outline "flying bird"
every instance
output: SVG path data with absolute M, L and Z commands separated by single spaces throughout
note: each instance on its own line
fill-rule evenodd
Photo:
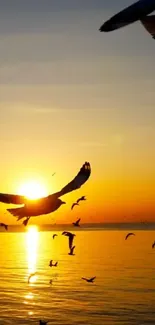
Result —
M 8 225 L 4 224 L 5 223 L 0 223 L 0 226 L 5 228 L 5 230 L 8 230 Z
M 48 321 L 44 321 L 40 320 L 39 323 L 39 325 L 47 325 L 48 323 Z
M 31 217 L 27 217 L 23 222 L 23 225 L 26 226 L 27 226 L 28 222 L 30 218 Z
M 108 32 L 116 30 L 138 21 L 140 21 L 144 27 L 152 36 L 155 40 L 155 15 L 147 16 L 155 10 L 155 1 L 153 0 L 139 0 L 124 9 L 102 24 L 102 25 L 99 30 L 102 32 Z
M 77 221 L 72 223 L 74 226 L 79 227 L 81 225 L 79 223 L 81 219 L 80 217 Z
M 135 236 L 135 234 L 133 233 L 128 233 L 125 238 L 126 241 L 130 235 L 131 237 L 132 235 Z
M 71 251 L 72 248 L 74 236 L 76 236 L 76 235 L 70 232 L 66 231 L 65 231 L 61 234 L 69 237 L 69 248 Z
M 57 267 L 58 263 L 59 262 L 55 262 L 53 265 L 53 260 L 50 260 L 49 266 L 52 267 Z
M 154 248 L 155 246 L 155 240 L 153 244 L 152 243 L 152 248 Z
M 36 275 L 36 271 L 35 273 L 31 273 L 28 278 L 28 283 L 30 283 L 31 276 L 32 277 Z
M 89 279 L 85 278 L 81 278 L 84 280 L 88 282 L 93 283 L 96 277 L 96 276 Z
M 57 236 L 59 236 L 57 234 L 53 234 L 53 239 Z
M 74 254 L 73 253 L 73 252 L 75 248 L 75 246 L 74 246 L 70 249 L 70 253 L 69 251 L 68 255 L 76 255 Z
M 22 205 L 21 207 L 15 208 L 7 209 L 12 215 L 18 217 L 17 221 L 25 217 L 34 217 L 42 215 L 48 214 L 57 210 L 61 205 L 67 203 L 60 199 L 60 197 L 75 190 L 80 188 L 88 179 L 90 177 L 91 171 L 91 167 L 89 162 L 85 162 L 78 173 L 72 181 L 70 182 L 58 192 L 57 192 L 46 197 L 45 197 L 38 199 L 30 200 L 24 196 L 19 195 L 9 194 L 0 193 L 0 202 L 8 204 Z
M 74 206 L 78 206 L 80 204 L 76 203 L 73 203 L 71 207 L 71 210 L 73 210 Z
M 80 197 L 77 201 L 78 204 L 80 201 L 85 201 L 86 200 L 85 196 Z
M 55 172 L 51 175 L 53 176 L 57 173 Z
M 53 282 L 52 278 L 49 282 L 49 284 L 52 284 Z

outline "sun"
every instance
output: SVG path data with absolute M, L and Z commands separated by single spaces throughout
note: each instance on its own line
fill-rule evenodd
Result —
M 26 181 L 28 182 L 24 183 L 19 187 L 18 194 L 26 196 L 29 199 L 36 199 L 47 196 L 47 191 L 44 185 L 34 180 L 30 180 L 32 181 Z

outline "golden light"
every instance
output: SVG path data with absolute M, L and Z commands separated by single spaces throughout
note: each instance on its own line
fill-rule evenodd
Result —
M 29 181 L 21 185 L 18 191 L 18 194 L 23 195 L 30 199 L 35 199 L 47 196 L 48 194 L 46 189 L 44 185 L 36 181 L 32 181 L 34 180 L 30 181 Z
M 27 253 L 28 263 L 28 276 L 31 274 L 36 272 L 37 253 L 38 244 L 38 240 L 39 236 L 38 227 L 36 226 L 29 226 L 28 230 L 26 234 Z M 30 283 L 32 283 L 36 281 L 36 276 L 32 276 L 30 280 Z

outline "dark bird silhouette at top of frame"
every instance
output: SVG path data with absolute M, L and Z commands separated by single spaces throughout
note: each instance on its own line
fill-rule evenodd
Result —
M 11 214 L 17 217 L 18 217 L 17 221 L 25 217 L 34 217 L 36 216 L 48 214 L 58 209 L 61 205 L 67 203 L 58 198 L 64 195 L 78 189 L 87 181 L 90 176 L 91 172 L 91 167 L 89 162 L 85 162 L 78 173 L 72 181 L 70 182 L 58 192 L 55 193 L 39 199 L 34 200 L 30 200 L 24 196 L 19 195 L 9 194 L 0 193 L 0 202 L 7 203 L 5 204 L 10 204 L 23 205 L 22 207 L 7 209 Z

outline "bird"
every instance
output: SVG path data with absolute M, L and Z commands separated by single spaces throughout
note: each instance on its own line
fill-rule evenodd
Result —
M 31 273 L 28 278 L 28 283 L 30 283 L 31 276 L 32 277 L 36 275 L 36 271 L 35 273 Z
M 66 231 L 65 231 L 61 234 L 69 237 L 69 248 L 71 251 L 72 248 L 74 236 L 76 236 L 76 235 L 70 232 Z
M 77 201 L 78 204 L 81 200 L 82 201 L 86 200 L 86 198 L 87 197 L 84 196 L 80 197 Z
M 58 264 L 58 262 L 57 262 L 53 264 L 53 260 L 50 260 L 49 266 L 52 267 L 56 267 Z
M 70 249 L 70 253 L 69 251 L 68 255 L 76 255 L 74 254 L 73 253 L 73 252 L 75 248 L 75 246 L 74 246 Z
M 0 226 L 4 227 L 6 231 L 7 229 L 8 231 L 8 225 L 4 224 L 5 223 L 0 223 Z
M 27 226 L 28 222 L 30 218 L 31 217 L 27 217 L 23 222 L 23 225 L 26 226 Z
M 78 173 L 71 182 L 70 182 L 59 191 L 57 192 L 42 198 L 38 199 L 30 200 L 26 197 L 21 195 L 11 194 L 0 193 L 0 202 L 8 204 L 22 205 L 21 207 L 15 208 L 10 208 L 6 210 L 18 219 L 16 220 L 18 221 L 25 217 L 34 217 L 42 215 L 48 214 L 55 211 L 60 208 L 61 204 L 62 205 L 67 203 L 63 201 L 59 198 L 64 195 L 80 188 L 89 178 L 91 174 L 91 167 L 89 162 L 85 162 L 80 169 Z
M 51 175 L 53 176 L 57 173 L 55 172 Z
M 48 323 L 48 321 L 44 321 L 40 320 L 39 323 L 39 325 L 47 325 Z
M 53 280 L 51 280 L 50 279 L 49 284 L 52 284 L 53 282 Z
M 71 210 L 73 210 L 74 206 L 78 205 L 76 206 L 80 205 L 77 203 L 73 203 L 71 207 Z
M 152 243 L 152 248 L 154 248 L 155 246 L 155 240 L 153 244 Z
M 79 227 L 81 225 L 79 223 L 81 219 L 80 217 L 77 221 L 72 223 L 74 226 Z
M 53 234 L 53 239 L 57 236 L 59 236 L 57 234 Z
M 134 235 L 135 237 L 135 234 L 133 233 L 128 233 L 125 238 L 125 240 L 127 240 L 129 236 Z
M 85 278 L 82 277 L 82 279 L 90 283 L 93 283 L 94 279 L 95 281 L 96 276 L 89 279 Z

